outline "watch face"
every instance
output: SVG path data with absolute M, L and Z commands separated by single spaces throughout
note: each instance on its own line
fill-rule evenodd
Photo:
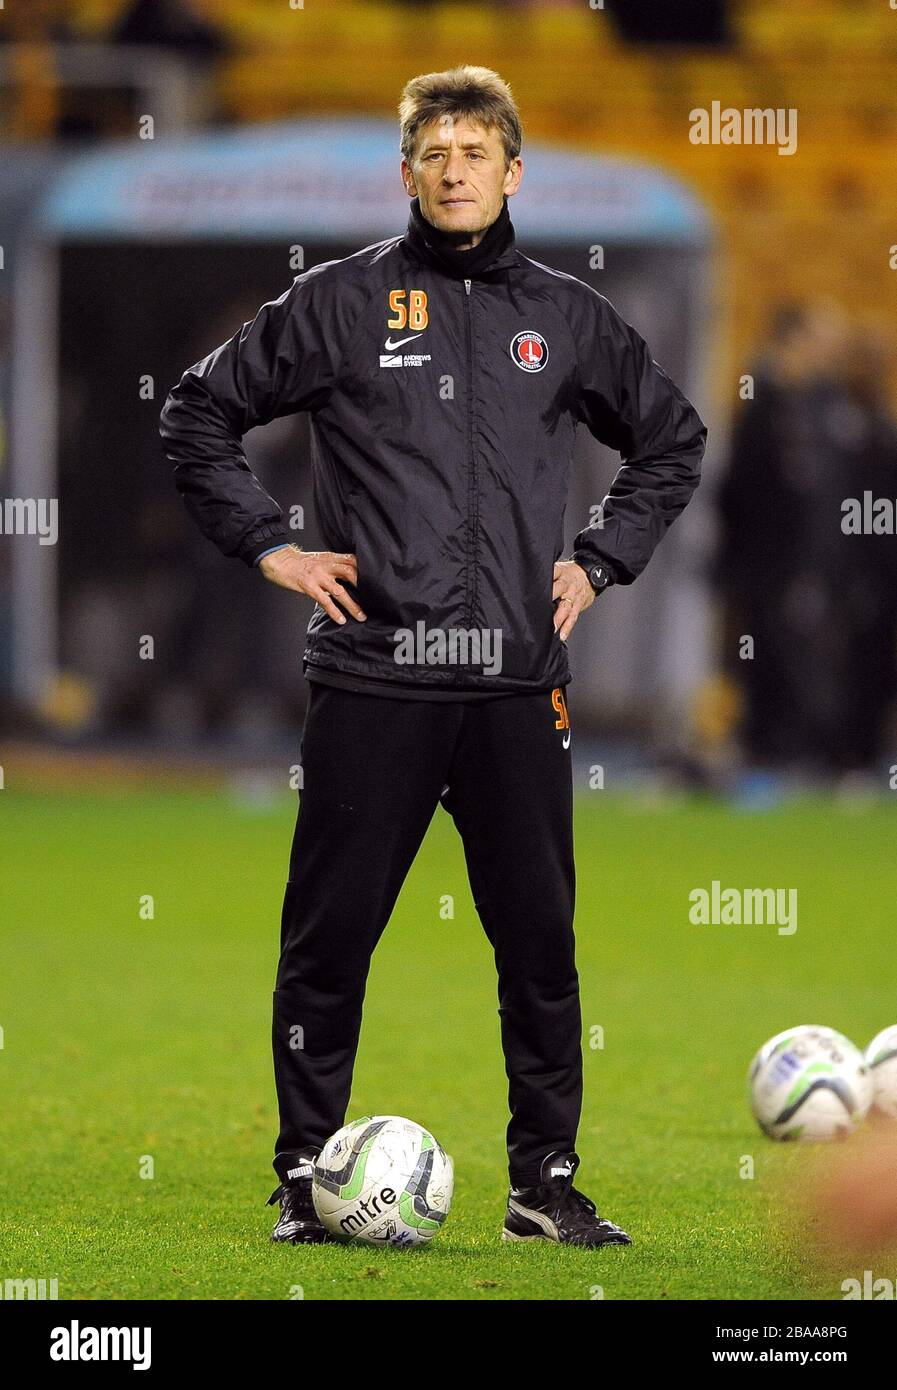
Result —
M 589 573 L 589 577 L 593 588 L 600 589 L 607 586 L 607 572 L 603 566 L 594 566 Z

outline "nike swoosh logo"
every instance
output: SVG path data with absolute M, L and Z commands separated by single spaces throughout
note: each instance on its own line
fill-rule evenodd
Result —
M 387 338 L 384 345 L 386 351 L 393 351 L 421 336 L 420 332 L 404 339 L 393 342 L 392 338 Z
M 563 742 L 563 748 L 566 749 L 570 747 L 571 738 L 572 730 L 568 729 L 565 735 Z

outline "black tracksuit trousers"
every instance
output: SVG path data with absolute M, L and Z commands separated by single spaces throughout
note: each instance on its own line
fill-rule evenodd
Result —
M 282 1179 L 300 1151 L 319 1148 L 345 1122 L 370 959 L 440 800 L 461 833 L 473 899 L 496 958 L 501 1034 L 509 1085 L 508 1153 L 511 1181 L 516 1187 L 538 1184 L 541 1160 L 548 1152 L 574 1150 L 582 1096 L 581 1022 L 573 937 L 574 883 L 570 730 L 562 691 L 514 695 L 475 702 L 447 702 L 386 698 L 313 683 L 302 740 L 304 778 L 282 918 L 281 950 L 274 1001 L 273 1050 L 281 1126 L 274 1165 Z

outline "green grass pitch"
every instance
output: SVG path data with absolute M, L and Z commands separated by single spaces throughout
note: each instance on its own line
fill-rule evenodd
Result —
M 432 1129 L 456 1161 L 455 1205 L 445 1229 L 427 1249 L 394 1252 L 354 1246 L 307 1249 L 270 1246 L 271 1146 L 276 1120 L 269 1060 L 269 1019 L 281 893 L 295 808 L 289 795 L 257 807 L 221 792 L 25 794 L 7 788 L 0 799 L 3 853 L 0 1139 L 0 1277 L 58 1278 L 60 1299 L 573 1299 L 840 1298 L 840 1281 L 809 1258 L 782 1215 L 779 1192 L 801 1187 L 809 1152 L 763 1139 L 745 1107 L 745 1070 L 757 1045 L 784 1027 L 803 1022 L 831 1024 L 862 1045 L 897 1017 L 893 985 L 894 819 L 887 806 L 855 811 L 812 800 L 756 816 L 697 800 L 656 806 L 584 791 L 577 806 L 577 930 L 584 1019 L 585 1103 L 578 1184 L 633 1234 L 634 1246 L 590 1253 L 499 1242 L 507 1179 L 503 1146 L 506 1106 L 492 961 L 467 887 L 460 841 L 440 808 L 374 962 L 350 1114 L 403 1113 Z M 694 926 L 687 894 L 715 879 L 734 887 L 795 887 L 799 928 L 788 938 L 769 926 Z M 154 920 L 141 919 L 140 898 L 154 897 Z M 454 896 L 454 919 L 439 915 L 446 894 Z M 754 1159 L 754 1179 L 740 1177 L 744 1155 Z M 143 1156 L 153 1158 L 153 1179 L 140 1177 Z

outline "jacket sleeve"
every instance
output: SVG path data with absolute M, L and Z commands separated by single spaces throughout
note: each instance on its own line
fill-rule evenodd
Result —
M 597 440 L 619 452 L 623 460 L 596 520 L 578 534 L 572 557 L 587 568 L 601 561 L 617 583 L 630 584 L 645 567 L 668 527 L 685 507 L 698 484 L 707 430 L 691 404 L 652 358 L 644 340 L 602 296 L 591 290 L 572 326 L 577 335 L 580 368 L 575 412 Z
M 320 274 L 310 270 L 277 300 L 262 306 L 257 315 L 232 338 L 186 372 L 168 396 L 161 415 L 160 429 L 166 458 L 174 465 L 175 485 L 202 532 L 226 555 L 237 556 L 251 566 L 262 553 L 291 539 L 280 508 L 249 469 L 241 439 L 250 429 L 285 415 L 318 408 L 326 400 L 339 367 L 337 314 L 328 309 Z

